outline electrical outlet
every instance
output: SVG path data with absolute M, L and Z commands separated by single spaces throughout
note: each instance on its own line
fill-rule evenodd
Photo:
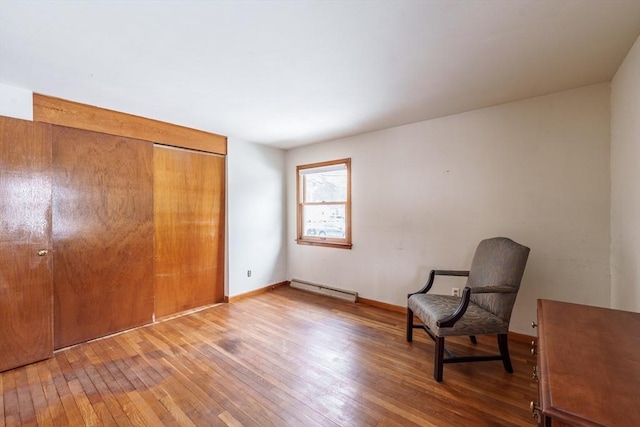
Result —
M 247 277 L 251 277 L 252 273 L 252 272 L 251 270 L 247 270 Z
M 452 288 L 451 291 L 452 296 L 454 296 L 459 297 L 460 295 L 460 289 L 458 288 Z

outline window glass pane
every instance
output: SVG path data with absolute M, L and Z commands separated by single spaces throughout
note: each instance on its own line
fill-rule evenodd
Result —
M 303 235 L 313 237 L 340 238 L 345 238 L 345 205 L 339 204 L 331 204 L 329 205 L 308 205 L 303 207 Z
M 344 168 L 343 170 L 324 171 L 316 173 L 307 173 L 302 175 L 305 181 L 304 190 L 304 203 L 325 202 L 345 202 L 347 197 L 347 172 Z

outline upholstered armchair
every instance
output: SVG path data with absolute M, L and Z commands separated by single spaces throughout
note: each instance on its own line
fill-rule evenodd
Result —
M 509 355 L 507 335 L 512 311 L 521 282 L 530 249 L 504 237 L 498 237 L 480 241 L 476 251 L 469 271 L 432 270 L 424 287 L 418 291 L 408 295 L 406 338 L 411 343 L 413 336 L 413 329 L 418 328 L 423 329 L 435 342 L 434 378 L 439 382 L 443 380 L 443 364 L 481 361 L 502 360 L 506 372 L 513 373 Z M 500 354 L 457 357 L 451 354 L 445 347 L 445 337 L 468 335 L 473 344 L 477 344 L 476 335 L 496 334 Z M 461 297 L 431 294 L 429 292 L 434 283 L 435 276 L 467 276 L 468 278 Z M 423 323 L 414 325 L 414 315 Z M 449 357 L 443 357 L 446 351 Z

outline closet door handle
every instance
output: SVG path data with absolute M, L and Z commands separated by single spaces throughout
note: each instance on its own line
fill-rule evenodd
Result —
M 46 249 L 42 249 L 37 252 L 37 255 L 43 257 L 41 256 L 46 256 L 48 254 L 48 250 Z

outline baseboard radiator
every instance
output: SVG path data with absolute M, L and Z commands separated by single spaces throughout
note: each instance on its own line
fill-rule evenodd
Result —
M 299 289 L 311 292 L 334 297 L 352 302 L 357 302 L 358 296 L 357 292 L 353 291 L 334 288 L 323 285 L 297 279 L 293 278 L 290 283 L 290 286 Z

